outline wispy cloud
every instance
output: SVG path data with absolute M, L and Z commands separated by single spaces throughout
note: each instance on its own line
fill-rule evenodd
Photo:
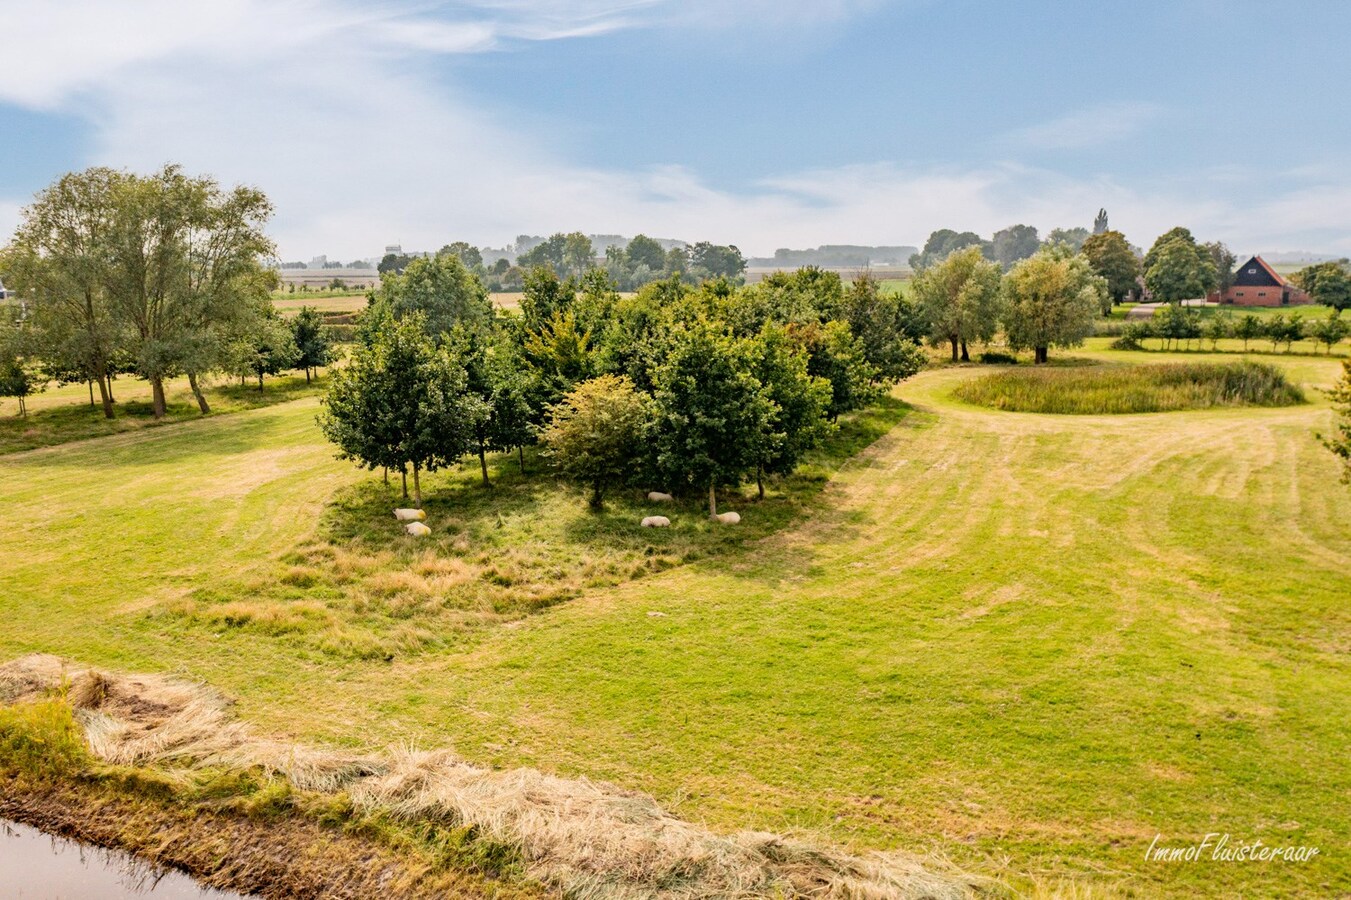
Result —
M 1116 143 L 1136 136 L 1163 117 L 1165 110 L 1158 104 L 1143 102 L 1124 102 L 1101 105 L 1075 111 L 1048 121 L 1027 126 L 1005 134 L 1004 141 L 1008 147 L 1041 151 L 1074 150 Z
M 483 53 L 505 45 L 633 28 L 710 25 L 722 10 L 724 28 L 771 16 L 808 30 L 834 18 L 866 12 L 872 3 L 751 0 L 743 4 L 495 0 L 432 6 L 407 2 L 359 5 L 343 0 L 231 0 L 186 6 L 174 0 L 138 0 L 115 4 L 56 0 L 41 7 L 0 0 L 8 57 L 0 72 L 0 102 L 88 115 L 94 135 L 90 161 L 147 170 L 171 160 L 230 182 L 257 184 L 273 196 L 278 212 L 274 233 L 288 257 L 324 252 L 349 258 L 373 255 L 388 241 L 429 249 L 455 239 L 497 244 L 519 233 L 577 229 L 729 241 L 755 253 L 824 242 L 904 243 L 921 241 L 935 227 L 954 227 L 987 233 L 1017 221 L 1049 227 L 1088 223 L 1100 205 L 1139 243 L 1178 223 L 1252 249 L 1344 246 L 1351 231 L 1351 179 L 1333 172 L 1289 178 L 1279 197 L 1254 210 L 1238 210 L 1215 185 L 1180 181 L 1140 188 L 1101 178 L 1074 179 L 1044 168 L 1006 163 L 922 167 L 893 162 L 784 173 L 733 189 L 715 188 L 697 173 L 680 166 L 608 171 L 567 162 L 550 153 L 530 122 L 505 122 L 434 79 L 422 61 L 448 54 Z M 1008 149 L 1059 149 L 1127 138 L 1164 113 L 1148 104 L 1126 104 L 1085 110 L 1008 136 Z M 0 198 L 0 235 L 16 222 L 15 198 Z M 1326 232 L 1305 231 L 1309 220 L 1324 222 Z M 1287 235 L 1285 247 L 1272 247 L 1272 235 Z

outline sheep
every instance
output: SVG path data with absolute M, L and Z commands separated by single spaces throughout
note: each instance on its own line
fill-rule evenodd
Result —
M 674 498 L 671 494 L 656 491 L 648 492 L 647 498 L 649 501 L 658 502 L 672 502 Z
M 401 508 L 393 510 L 397 521 L 402 522 L 424 521 L 426 517 L 425 511 L 418 509 Z
M 431 534 L 431 529 L 426 525 L 421 522 L 412 522 L 404 526 L 405 530 L 408 535 L 415 537 L 423 537 Z
M 642 527 L 668 527 L 671 525 L 669 518 L 662 516 L 650 516 L 642 519 L 641 524 Z
M 738 513 L 733 511 L 719 514 L 711 517 L 716 521 L 723 524 L 738 524 L 741 519 Z

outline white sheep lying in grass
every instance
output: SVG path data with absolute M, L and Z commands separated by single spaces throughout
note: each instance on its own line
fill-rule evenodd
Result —
M 718 514 L 712 517 L 716 521 L 723 524 L 738 524 L 742 517 L 735 511 Z
M 401 508 L 393 510 L 397 521 L 402 522 L 424 521 L 426 517 L 425 511 L 418 509 Z
M 671 525 L 669 518 L 662 516 L 650 516 L 642 519 L 641 524 L 642 527 L 668 527 Z
M 410 536 L 417 537 L 425 537 L 431 533 L 431 529 L 426 525 L 421 522 L 412 522 L 404 526 L 405 530 Z
M 671 494 L 656 491 L 648 492 L 647 498 L 649 501 L 658 502 L 672 502 L 674 498 Z

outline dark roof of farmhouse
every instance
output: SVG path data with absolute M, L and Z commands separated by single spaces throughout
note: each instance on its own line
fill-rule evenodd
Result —
M 1237 271 L 1234 282 L 1235 286 L 1270 286 L 1283 287 L 1287 285 L 1287 281 L 1259 256 L 1254 256 L 1242 265 Z

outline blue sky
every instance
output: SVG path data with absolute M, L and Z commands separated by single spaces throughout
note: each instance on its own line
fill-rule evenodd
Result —
M 225 0 L 221 2 L 51 0 L 42 4 L 0 0 L 0 230 L 9 231 L 27 197 L 66 170 L 97 163 L 148 170 L 167 160 L 266 190 L 278 206 L 273 230 L 287 258 L 370 256 L 392 241 L 420 249 L 459 239 L 500 246 L 517 234 L 576 229 L 736 242 L 751 253 L 826 243 L 918 243 L 939 226 L 988 232 L 1010 224 L 1087 225 L 1100 205 L 1137 245 L 1178 223 L 1244 252 L 1303 250 L 1351 254 L 1351 58 L 1351 4 L 1336 2 L 999 3 L 850 0 L 682 0 L 482 0 L 458 3 Z

